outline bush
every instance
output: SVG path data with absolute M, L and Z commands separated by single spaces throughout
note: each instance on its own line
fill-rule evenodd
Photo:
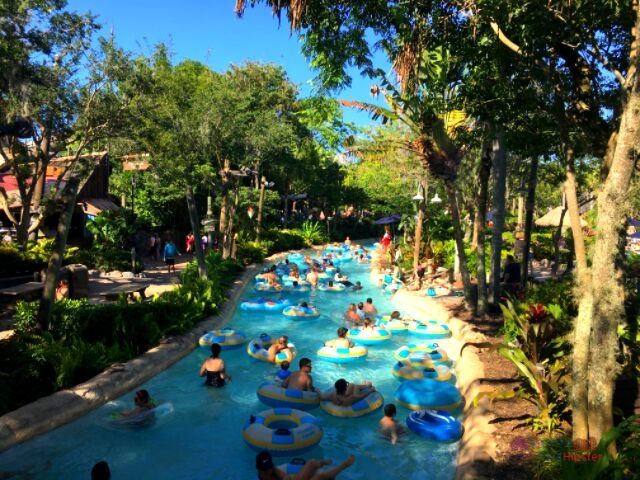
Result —
M 268 253 L 270 255 L 274 253 L 291 250 L 298 250 L 307 247 L 305 239 L 299 231 L 286 229 L 284 230 L 270 230 L 264 233 L 265 238 L 273 243 L 269 246 L 271 247 Z
M 307 246 L 317 245 L 319 244 L 326 243 L 327 240 L 326 229 L 321 226 L 318 222 L 305 221 L 302 225 L 299 231 L 301 236 L 305 239 Z
M 261 263 L 264 259 L 267 253 L 267 248 L 264 244 L 257 242 L 247 242 L 238 244 L 236 255 L 238 260 L 244 265 L 248 265 L 254 263 Z

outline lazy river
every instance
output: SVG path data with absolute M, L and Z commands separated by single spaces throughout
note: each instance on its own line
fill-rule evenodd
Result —
M 242 439 L 242 428 L 250 416 L 271 408 L 257 400 L 256 391 L 261 382 L 273 380 L 278 368 L 248 356 L 245 346 L 221 352 L 233 381 L 222 389 L 206 388 L 198 374 L 199 366 L 209 355 L 209 349 L 200 348 L 138 388 L 146 388 L 157 403 L 168 402 L 172 405 L 152 426 L 138 429 L 123 429 L 112 426 L 108 420 L 113 413 L 133 406 L 133 391 L 68 424 L 0 454 L 0 478 L 23 479 L 88 479 L 94 462 L 105 460 L 109 463 L 114 479 L 143 478 L 202 479 L 256 479 L 255 453 Z M 371 297 L 380 313 L 387 314 L 396 309 L 385 294 L 370 280 L 370 265 L 352 262 L 340 266 L 351 281 L 361 280 L 364 289 L 357 292 L 314 292 L 302 294 L 260 294 L 253 290 L 253 280 L 245 289 L 241 300 L 266 296 L 273 298 L 285 295 L 294 303 L 306 301 L 320 308 L 321 317 L 299 319 L 272 312 L 243 311 L 237 307 L 227 326 L 245 332 L 249 341 L 264 332 L 274 335 L 287 334 L 299 352 L 290 369 L 295 372 L 299 358 L 308 357 L 313 363 L 314 384 L 325 391 L 341 376 L 349 381 L 370 380 L 383 395 L 386 403 L 395 403 L 398 409 L 397 419 L 403 426 L 410 411 L 395 402 L 394 393 L 400 383 L 392 374 L 394 350 L 409 343 L 423 341 L 408 333 L 395 334 L 387 343 L 370 347 L 366 360 L 340 365 L 319 359 L 316 354 L 323 340 L 334 338 L 338 327 L 343 325 L 342 315 L 348 305 Z M 408 431 L 395 446 L 378 433 L 378 421 L 383 415 L 381 409 L 361 418 L 337 418 L 317 408 L 308 412 L 320 419 L 324 434 L 320 444 L 301 456 L 305 458 L 331 458 L 337 464 L 350 454 L 356 455 L 356 463 L 339 476 L 345 479 L 424 479 L 441 480 L 453 478 L 459 443 L 440 443 L 429 441 Z M 451 356 L 455 340 L 436 340 Z M 274 457 L 275 464 L 287 463 L 292 456 Z

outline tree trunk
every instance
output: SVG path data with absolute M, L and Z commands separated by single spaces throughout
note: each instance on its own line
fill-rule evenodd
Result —
M 506 154 L 503 143 L 503 135 L 500 131 L 493 143 L 493 176 L 494 180 L 493 191 L 493 204 L 494 210 L 492 236 L 492 253 L 491 262 L 492 266 L 491 277 L 491 302 L 495 307 L 500 303 L 501 287 L 500 283 L 501 277 L 501 266 L 502 234 L 504 229 L 505 217 L 505 211 L 506 173 L 507 169 L 506 158 Z
M 479 241 L 479 234 L 480 230 L 484 227 L 480 222 L 480 211 L 476 210 L 473 227 L 473 233 L 471 243 L 471 249 L 477 249 Z M 485 225 L 486 223 L 486 209 L 484 213 L 485 219 Z M 485 203 L 485 209 L 486 207 L 486 201 Z
M 636 148 L 638 135 L 640 131 L 640 78 L 637 73 L 640 68 L 640 58 L 638 54 L 640 30 L 640 14 L 637 1 L 633 1 L 634 26 L 632 30 L 633 40 L 630 50 L 629 85 L 630 92 L 622 111 L 614 153 L 610 155 L 611 163 L 607 177 L 598 196 L 598 208 L 597 233 L 592 266 L 579 285 L 581 295 L 575 329 L 573 361 L 573 389 L 572 393 L 573 435 L 574 440 L 592 438 L 598 439 L 613 426 L 613 391 L 618 369 L 616 361 L 617 347 L 617 326 L 624 318 L 624 296 L 621 248 L 624 240 L 629 187 L 636 161 Z
M 229 210 L 229 176 L 230 164 L 229 160 L 224 160 L 224 165 L 223 169 L 220 173 L 221 179 L 221 201 L 218 234 L 218 240 L 217 242 L 219 250 L 222 252 L 225 239 L 225 234 L 227 230 L 227 226 Z
M 66 246 L 70 223 L 76 203 L 77 195 L 80 183 L 80 177 L 71 177 L 66 186 L 62 198 L 63 210 L 60 215 L 52 253 L 49 260 L 46 275 L 43 291 L 39 306 L 38 317 L 38 322 L 43 330 L 49 330 L 52 303 L 55 300 L 58 274 L 61 267 Z
M 555 97 L 555 101 L 556 115 L 558 123 L 558 129 L 564 158 L 566 178 L 564 185 L 564 189 L 573 237 L 574 249 L 578 272 L 578 276 L 585 272 L 587 266 L 585 245 L 580 220 L 579 209 L 577 195 L 577 186 L 575 170 L 575 153 L 571 141 L 569 131 L 569 126 L 561 90 L 557 90 Z
M 287 228 L 288 222 L 288 208 L 289 198 L 288 200 L 289 192 L 289 184 L 287 180 L 285 183 L 284 204 L 283 212 L 284 224 L 284 228 Z M 327 218 L 331 215 L 327 213 Z
M 229 235 L 230 242 L 229 249 L 229 257 L 236 259 L 236 223 L 235 221 L 239 204 L 239 192 L 240 186 L 237 180 L 234 191 L 234 199 L 231 218 L 230 216 Z
M 422 235 L 424 218 L 425 204 L 425 180 L 423 177 L 420 182 L 419 191 L 423 198 L 419 201 L 417 218 L 414 239 L 413 269 L 414 280 L 418 281 L 417 273 L 420 257 Z
M 579 277 L 586 269 L 587 265 L 585 244 L 582 229 L 577 196 L 577 187 L 572 148 L 570 148 L 571 152 L 571 160 L 567 159 L 565 189 L 568 211 L 570 219 L 573 238 L 576 263 Z
M 200 278 L 206 280 L 207 278 L 207 273 L 204 252 L 202 248 L 200 229 L 200 223 L 191 185 L 187 185 L 186 190 L 186 197 L 188 212 L 192 230 L 196 240 L 194 245 L 195 249 L 195 254 Z
M 447 180 L 445 182 L 452 222 L 454 229 L 454 234 L 457 250 L 457 255 L 463 286 L 466 307 L 475 311 L 475 307 L 470 278 L 464 247 L 463 235 L 456 195 L 455 186 L 452 182 Z
M 28 232 L 31 220 L 30 213 L 30 200 L 27 200 L 21 207 L 20 218 L 19 222 L 16 226 L 16 239 L 18 244 L 24 246 L 29 239 L 29 234 Z M 20 199 L 23 201 L 24 202 L 24 199 Z
M 597 234 L 591 271 L 591 283 L 593 316 L 590 343 L 590 367 L 588 371 L 588 379 L 589 435 L 598 439 L 613 426 L 612 404 L 614 385 L 618 370 L 616 361 L 617 345 L 617 326 L 625 320 L 623 254 L 627 216 L 628 192 L 636 160 L 636 149 L 640 127 L 640 91 L 639 78 L 637 72 L 631 95 L 622 115 L 616 147 L 608 177 L 598 198 L 598 209 Z M 635 37 L 636 49 L 640 25 L 640 17 L 636 7 Z M 640 68 L 637 58 L 635 68 Z
M 529 253 L 531 246 L 531 241 L 533 226 L 533 221 L 535 206 L 535 197 L 537 185 L 537 176 L 539 160 L 537 156 L 534 156 L 531 161 L 529 176 L 528 189 L 526 201 L 526 210 L 524 228 L 524 251 L 521 268 L 521 287 L 524 293 L 526 292 L 527 286 L 527 282 L 529 275 Z
M 553 239 L 554 251 L 554 262 L 552 268 L 552 275 L 556 277 L 560 261 L 560 241 L 562 234 L 564 218 L 566 214 L 567 210 L 566 205 L 561 212 L 559 224 L 554 235 Z
M 478 288 L 477 315 L 485 315 L 487 308 L 487 287 L 485 263 L 485 234 L 486 216 L 488 196 L 488 187 L 491 171 L 491 161 L 490 150 L 488 149 L 481 159 L 479 171 L 479 188 L 476 219 L 474 229 L 477 233 L 476 241 L 477 249 L 477 278 Z
M 256 241 L 260 242 L 262 227 L 262 222 L 264 202 L 264 197 L 266 185 L 266 178 L 263 176 L 261 179 L 260 189 L 259 196 L 258 211 L 256 223 Z

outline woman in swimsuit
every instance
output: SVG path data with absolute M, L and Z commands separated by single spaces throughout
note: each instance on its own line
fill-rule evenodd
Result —
M 222 349 L 220 345 L 214 342 L 211 346 L 211 357 L 204 361 L 200 369 L 200 377 L 206 377 L 205 381 L 205 385 L 220 388 L 224 386 L 227 380 L 231 380 L 231 377 L 225 373 L 225 363 L 219 356 Z

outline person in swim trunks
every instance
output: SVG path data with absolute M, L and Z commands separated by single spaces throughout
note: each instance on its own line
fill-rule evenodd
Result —
M 205 381 L 205 385 L 220 388 L 224 386 L 227 379 L 230 380 L 230 376 L 227 375 L 225 371 L 225 363 L 219 356 L 222 349 L 220 345 L 214 342 L 211 346 L 211 357 L 204 361 L 200 369 L 200 377 L 206 377 Z

